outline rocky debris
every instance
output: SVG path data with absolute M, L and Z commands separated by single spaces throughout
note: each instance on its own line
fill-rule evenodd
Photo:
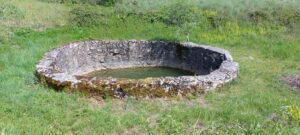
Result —
M 229 52 L 222 49 L 190 43 L 178 43 L 158 41 L 138 41 L 134 40 L 126 41 L 119 41 L 107 40 L 105 41 L 92 41 L 74 42 L 51 51 L 45 54 L 42 60 L 37 64 L 36 69 L 37 75 L 41 82 L 56 89 L 71 91 L 76 90 L 96 95 L 109 95 L 118 98 L 123 98 L 127 96 L 144 97 L 148 97 L 152 98 L 157 97 L 184 96 L 190 93 L 204 93 L 214 89 L 220 87 L 236 78 L 239 71 L 238 63 L 234 62 Z M 154 66 L 178 68 L 194 72 L 197 76 L 166 77 L 154 78 L 149 78 L 137 80 L 97 77 L 88 77 L 84 74 L 97 70 L 121 68 L 140 67 L 146 67 L 149 66 Z
M 113 93 L 115 98 L 121 99 L 125 98 L 126 94 L 126 92 L 119 86 L 115 89 L 114 89 Z

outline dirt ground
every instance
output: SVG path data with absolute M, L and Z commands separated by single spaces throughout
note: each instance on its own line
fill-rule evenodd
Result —
M 293 88 L 298 89 L 300 89 L 300 74 L 293 74 L 295 75 L 290 75 L 286 77 L 283 77 L 282 79 L 285 83 Z

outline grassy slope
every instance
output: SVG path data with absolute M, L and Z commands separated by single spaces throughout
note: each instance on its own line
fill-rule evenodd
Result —
M 19 11 L 19 14 L 22 14 L 22 17 L 9 18 L 9 19 L 3 21 L 2 19 L 0 25 L 13 26 L 28 27 L 36 29 L 43 29 L 51 27 L 60 26 L 66 24 L 66 20 L 68 13 L 69 8 L 61 4 L 49 3 L 40 2 L 35 0 L 22 0 L 24 1 L 16 0 L 12 0 L 8 1 L 0 0 L 1 4 L 6 5 L 13 5 L 17 7 Z
M 197 134 L 201 132 L 215 134 L 233 133 L 259 134 L 296 134 L 300 132 L 299 122 L 286 119 L 282 108 L 288 105 L 300 105 L 299 92 L 292 91 L 277 80 L 279 76 L 290 73 L 299 72 L 300 68 L 298 57 L 300 41 L 299 37 L 286 34 L 275 34 L 266 28 L 254 29 L 239 27 L 233 24 L 227 24 L 230 26 L 217 30 L 206 30 L 199 28 L 194 29 L 191 36 L 193 42 L 209 44 L 230 50 L 236 61 L 240 63 L 241 71 L 239 79 L 217 92 L 210 93 L 202 97 L 189 100 L 175 100 L 171 101 L 155 100 L 138 100 L 128 99 L 124 101 L 113 100 L 109 99 L 100 107 L 95 107 L 88 98 L 78 93 L 55 92 L 36 83 L 34 72 L 36 63 L 47 50 L 75 40 L 100 39 L 175 39 L 176 27 L 168 27 L 160 23 L 149 23 L 133 18 L 123 22 L 113 19 L 106 25 L 90 28 L 77 29 L 66 26 L 57 28 L 53 28 L 40 32 L 21 33 L 14 35 L 10 41 L 0 44 L 0 134 L 69 134 L 73 133 L 84 134 L 110 133 L 147 132 L 164 134 L 168 132 L 182 134 L 187 132 Z M 278 116 L 273 120 L 269 119 L 274 114 Z M 66 12 L 69 7 L 61 7 Z M 42 4 L 31 0 L 34 4 Z

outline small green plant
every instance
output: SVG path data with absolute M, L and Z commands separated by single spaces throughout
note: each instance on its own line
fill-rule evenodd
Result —
M 300 107 L 295 105 L 290 105 L 292 106 L 287 106 L 286 110 L 286 114 L 289 115 L 287 116 L 293 120 L 299 121 L 300 123 Z
M 75 8 L 71 11 L 70 12 L 70 23 L 76 26 L 83 27 L 94 26 L 100 23 L 100 20 L 102 15 L 94 10 L 92 7 L 85 7 L 81 6 L 77 8 Z

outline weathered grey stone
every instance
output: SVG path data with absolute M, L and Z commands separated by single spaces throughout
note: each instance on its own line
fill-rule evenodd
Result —
M 124 91 L 127 96 L 146 97 L 159 97 L 179 95 L 185 95 L 188 93 L 194 93 L 205 92 L 216 88 L 222 86 L 226 83 L 231 81 L 237 77 L 239 69 L 238 64 L 234 62 L 229 52 L 222 49 L 190 43 L 180 43 L 157 41 L 138 41 L 134 40 L 128 41 L 113 41 L 108 40 L 104 41 L 92 41 L 74 42 L 62 47 L 54 49 L 44 55 L 43 59 L 36 65 L 38 78 L 46 84 L 57 89 L 71 90 L 77 90 L 86 92 L 91 94 L 104 95 L 115 95 L 116 91 L 120 93 L 120 90 Z M 136 67 L 148 67 L 150 66 L 160 66 L 176 68 L 187 70 L 194 72 L 197 76 L 166 77 L 156 78 L 149 78 L 137 80 L 99 77 L 88 77 L 84 74 L 97 70 Z

